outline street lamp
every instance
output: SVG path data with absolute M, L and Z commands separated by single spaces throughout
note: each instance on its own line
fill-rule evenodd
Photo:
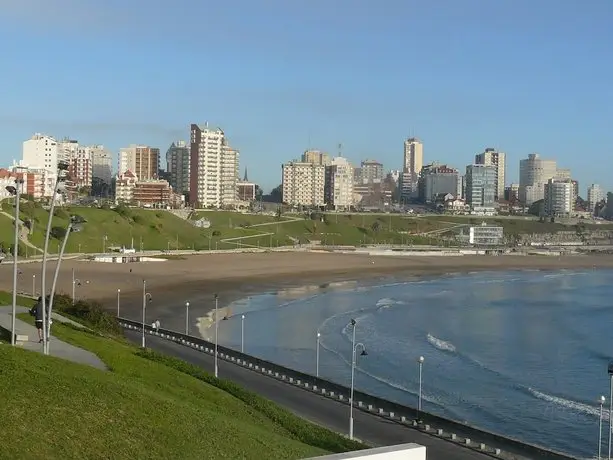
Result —
M 356 331 L 357 323 L 355 319 L 351 319 L 351 323 L 350 323 L 353 328 L 352 339 L 352 351 L 351 374 L 350 401 L 349 429 L 349 438 L 353 441 L 353 414 L 354 392 L 354 378 L 355 370 L 357 359 L 357 352 L 358 348 L 361 348 L 360 356 L 366 356 L 367 354 L 365 346 L 362 342 L 355 344 L 356 336 Z
M 600 405 L 599 426 L 598 450 L 598 460 L 601 460 L 602 434 L 602 430 L 603 410 L 603 406 L 606 400 L 605 396 L 601 396 L 599 401 Z
M 214 363 L 214 374 L 217 379 L 218 375 L 218 321 L 218 294 L 214 294 L 215 304 L 215 340 Z
M 320 349 L 320 339 L 321 335 L 319 331 L 317 332 L 316 351 L 316 377 L 319 377 L 319 367 Z
M 43 328 L 43 353 L 48 355 L 47 338 L 47 334 L 48 328 L 47 324 L 46 285 L 46 266 L 48 253 L 48 249 L 51 230 L 55 205 L 58 193 L 62 194 L 65 189 L 65 183 L 68 167 L 68 163 L 64 161 L 60 161 L 57 165 L 57 178 L 53 188 L 53 193 L 50 205 L 49 216 L 46 229 L 43 252 L 43 256 L 41 272 L 41 295 L 42 299 L 41 303 Z
M 608 460 L 611 460 L 611 447 L 613 428 L 612 424 L 613 404 L 613 360 L 608 365 L 607 369 L 610 380 L 610 384 L 609 415 L 609 424 L 608 445 Z
M 424 357 L 420 356 L 418 359 L 419 369 L 419 383 L 418 404 L 418 408 L 417 419 L 419 420 L 421 416 L 422 404 L 422 370 L 424 361 Z
M 11 345 L 16 345 L 16 316 L 17 294 L 18 261 L 19 233 L 19 216 L 20 194 L 20 187 L 23 183 L 23 179 L 15 179 L 15 186 L 7 186 L 5 187 L 9 194 L 16 196 L 15 197 L 14 233 L 15 232 L 14 238 L 13 259 L 13 282 L 12 305 L 11 334 Z
M 36 276 L 34 273 L 32 276 L 32 297 L 36 297 Z
M 81 286 L 81 281 L 77 278 L 75 278 L 75 271 L 73 267 L 72 272 L 72 302 L 73 306 L 76 302 L 75 297 L 76 293 L 75 295 L 76 285 Z
M 121 292 L 119 288 L 117 290 L 117 316 L 119 319 L 120 311 L 120 292 Z
M 185 331 L 185 335 L 189 335 L 189 308 L 190 304 L 189 301 L 185 303 L 186 311 L 186 316 Z
M 145 341 L 145 315 L 147 299 L 150 303 L 152 301 L 152 297 L 150 293 L 146 292 L 146 280 L 143 280 L 143 287 L 142 310 L 142 343 L 141 343 L 143 350 L 146 346 Z
M 241 315 L 241 353 L 244 353 L 244 326 L 245 314 Z

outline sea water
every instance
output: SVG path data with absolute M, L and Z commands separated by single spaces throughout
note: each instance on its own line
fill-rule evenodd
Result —
M 564 270 L 555 272 L 539 271 L 486 272 L 442 276 L 405 282 L 392 279 L 382 280 L 379 285 L 345 284 L 260 295 L 234 302 L 228 309 L 232 314 L 219 325 L 220 344 L 239 349 L 243 341 L 245 352 L 298 370 L 315 374 L 317 337 L 320 332 L 320 376 L 349 386 L 351 354 L 351 319 L 357 320 L 356 340 L 365 346 L 369 355 L 359 358 L 356 374 L 356 388 L 404 404 L 416 406 L 419 384 L 419 357 L 424 356 L 422 404 L 425 410 L 514 438 L 584 457 L 593 457 L 597 450 L 600 395 L 607 395 L 604 417 L 607 421 L 609 382 L 606 367 L 613 353 L 612 326 L 613 270 Z M 604 428 L 603 439 L 608 439 Z

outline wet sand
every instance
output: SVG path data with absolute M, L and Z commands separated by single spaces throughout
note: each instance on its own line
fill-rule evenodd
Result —
M 117 307 L 117 290 L 121 289 L 120 304 L 122 316 L 138 318 L 142 303 L 143 279 L 147 284 L 147 292 L 151 293 L 154 302 L 147 306 L 152 315 L 168 320 L 176 316 L 178 307 L 183 315 L 185 301 L 189 300 L 194 317 L 203 316 L 214 307 L 214 293 L 219 294 L 220 308 L 237 299 L 258 293 L 274 291 L 294 287 L 349 280 L 375 280 L 392 276 L 397 278 L 438 275 L 461 272 L 524 269 L 542 269 L 546 270 L 596 268 L 613 268 L 612 256 L 469 256 L 432 257 L 412 256 L 375 256 L 348 254 L 289 252 L 278 253 L 207 254 L 185 257 L 185 259 L 143 263 L 117 264 L 70 260 L 63 261 L 59 275 L 57 292 L 71 295 L 72 288 L 72 269 L 81 285 L 76 287 L 76 297 L 96 300 L 113 309 Z M 23 263 L 20 267 L 18 291 L 32 292 L 32 281 L 35 274 L 36 292 L 40 292 L 40 263 Z M 0 290 L 12 290 L 12 264 L 0 264 Z M 48 263 L 47 287 L 49 291 L 55 267 L 55 261 Z

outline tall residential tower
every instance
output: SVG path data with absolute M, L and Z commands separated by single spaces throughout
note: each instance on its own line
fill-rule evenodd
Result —
M 475 156 L 475 164 L 478 164 L 488 166 L 494 166 L 496 171 L 496 183 L 495 185 L 496 189 L 495 200 L 498 201 L 504 198 L 506 162 L 506 153 L 500 152 L 493 148 L 486 148 L 485 151 Z

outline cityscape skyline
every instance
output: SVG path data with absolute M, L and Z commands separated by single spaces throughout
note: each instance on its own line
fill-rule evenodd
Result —
M 20 143 L 36 131 L 73 136 L 88 145 L 101 142 L 115 154 L 130 143 L 142 143 L 164 149 L 173 141 L 185 138 L 185 120 L 209 121 L 227 129 L 251 174 L 267 190 L 278 185 L 277 164 L 311 147 L 334 152 L 336 144 L 342 143 L 345 156 L 355 162 L 373 157 L 391 169 L 399 169 L 399 143 L 406 137 L 419 136 L 425 144 L 425 157 L 462 168 L 458 158 L 473 156 L 487 146 L 505 151 L 510 166 L 534 152 L 570 167 L 581 184 L 598 183 L 607 191 L 613 188 L 608 168 L 592 168 L 610 159 L 613 97 L 608 84 L 613 64 L 607 58 L 613 33 L 608 26 L 613 10 L 612 2 L 596 1 L 587 8 L 545 0 L 536 4 L 523 0 L 504 5 L 468 0 L 461 7 L 447 0 L 443 9 L 433 5 L 390 2 L 383 8 L 360 1 L 339 0 L 333 12 L 316 1 L 303 5 L 272 0 L 258 7 L 241 0 L 234 7 L 188 2 L 144 10 L 131 5 L 66 2 L 51 6 L 40 1 L 26 0 L 3 10 L 0 40 L 16 44 L 6 52 L 5 61 L 19 71 L 3 73 L 7 93 L 0 111 L 0 164 L 19 157 Z M 172 17 L 184 26 L 170 34 L 152 34 L 153 30 L 163 30 Z M 156 69 L 144 79 L 138 72 L 122 71 L 136 67 Z M 71 22 L 70 31 L 52 26 L 54 19 Z M 509 167 L 507 183 L 517 181 L 518 170 Z M 201 43 L 207 43 L 207 59 L 193 60 L 201 52 Z M 421 18 L 408 29 L 403 18 L 417 16 Z M 190 72 L 179 72 L 168 62 L 189 66 Z M 406 45 L 417 35 L 420 44 L 411 46 L 408 60 Z M 219 71 L 210 71 L 209 62 L 217 62 Z M 217 21 L 204 20 L 210 16 L 212 7 Z M 221 24 L 233 24 L 233 34 Z M 82 79 L 83 69 L 95 69 Z M 317 34 L 305 34 L 304 30 L 317 30 Z M 109 27 L 118 32 L 108 35 Z

